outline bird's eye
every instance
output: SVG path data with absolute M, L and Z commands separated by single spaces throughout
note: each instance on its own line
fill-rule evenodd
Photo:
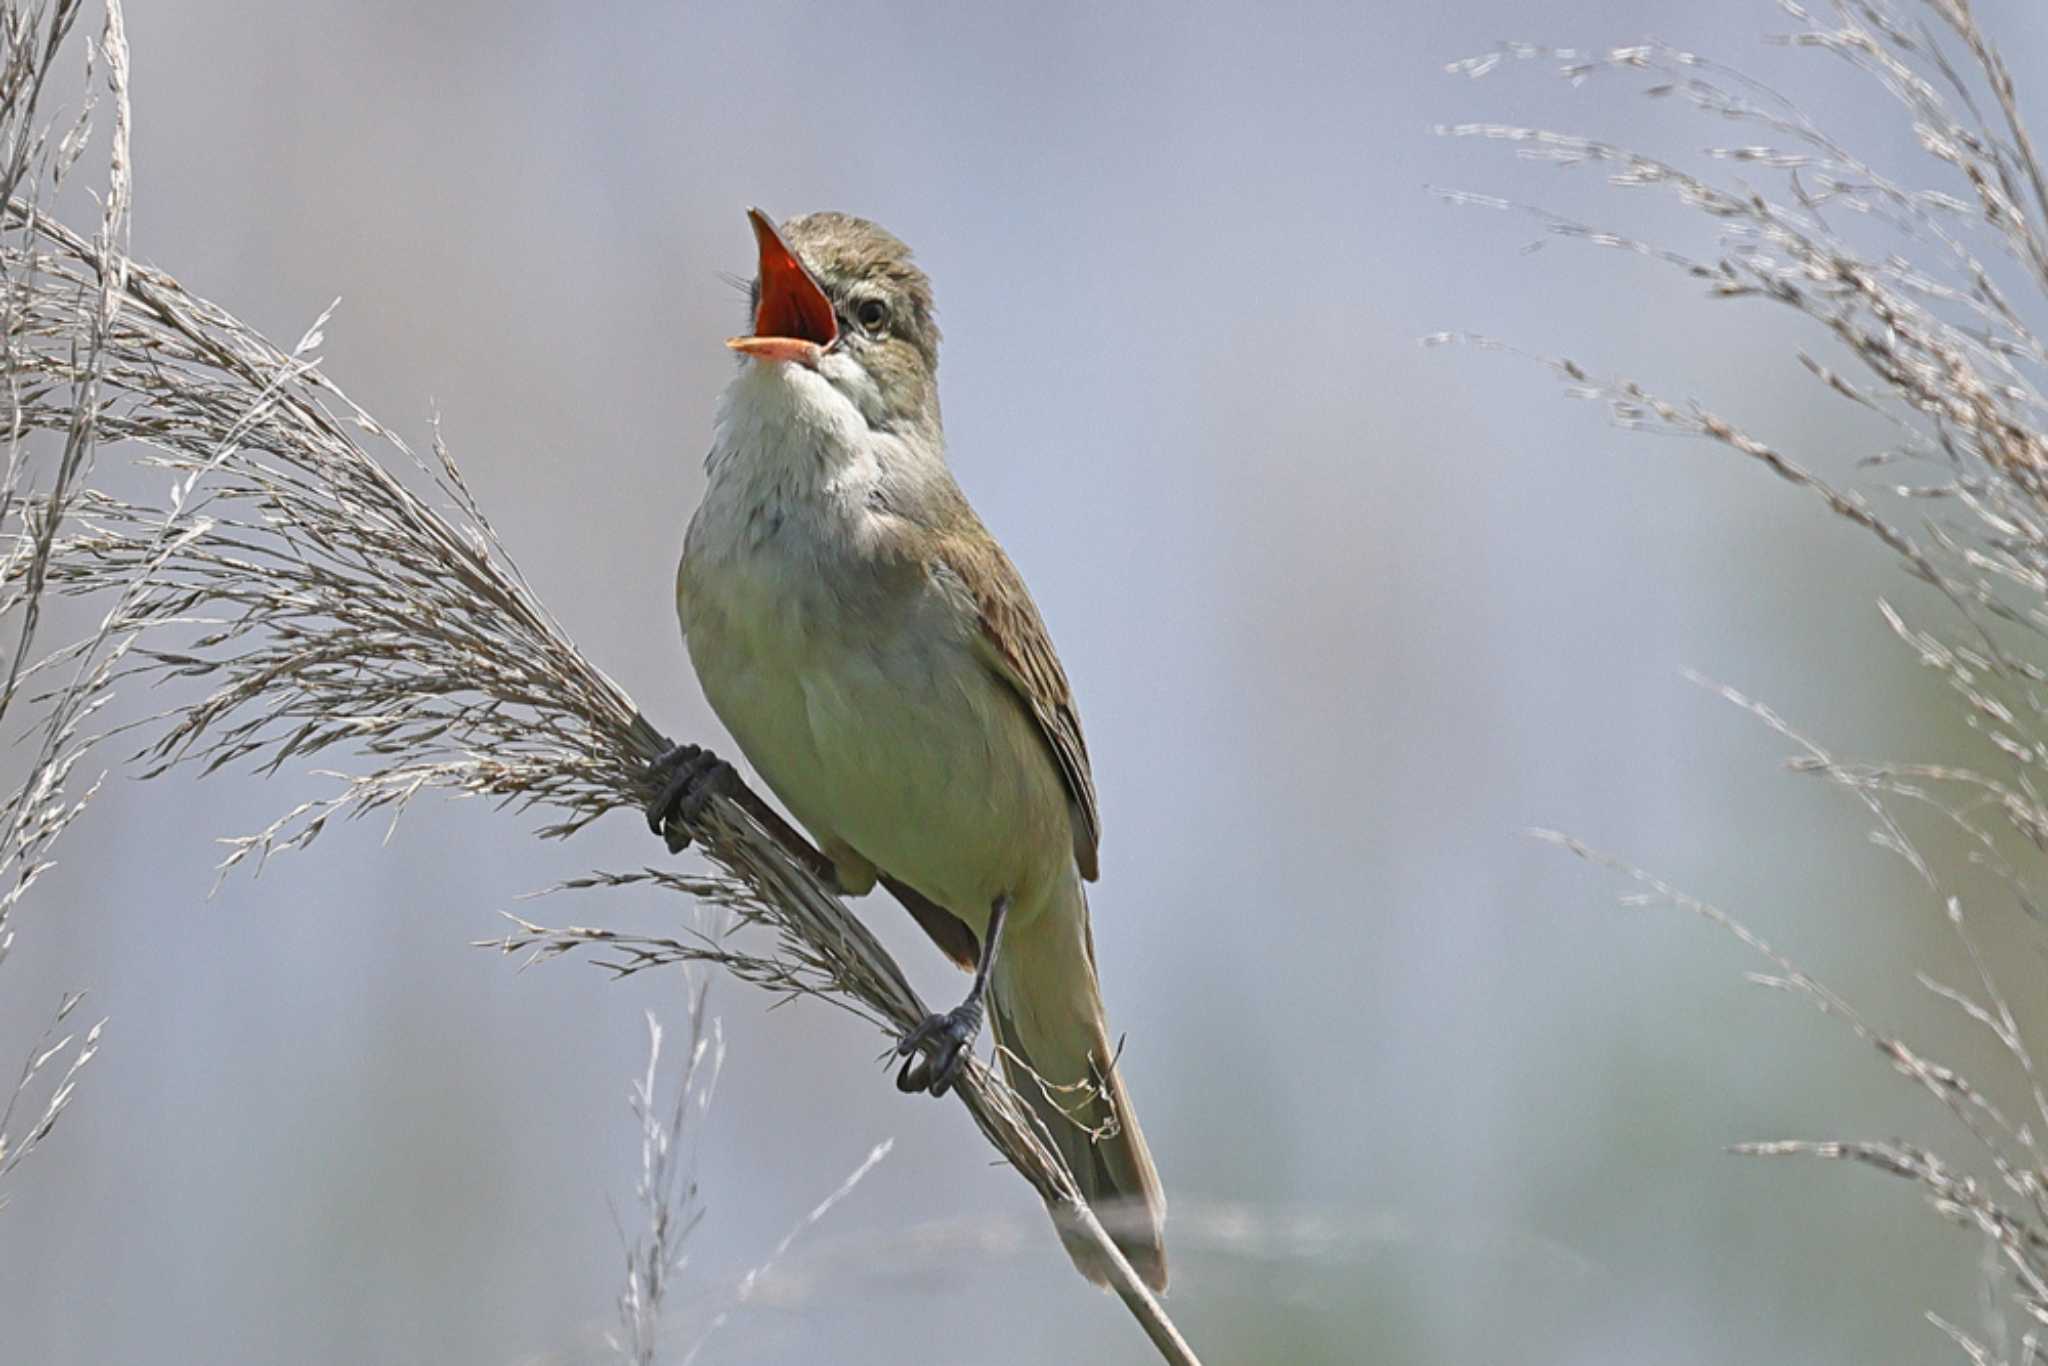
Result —
M 859 302 L 856 311 L 856 319 L 863 329 L 871 333 L 883 330 L 888 320 L 888 309 L 885 303 L 878 299 L 871 298 Z

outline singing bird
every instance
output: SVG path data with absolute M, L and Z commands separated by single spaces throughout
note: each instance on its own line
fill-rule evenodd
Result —
M 675 586 L 681 627 L 703 692 L 751 765 L 830 858 L 840 892 L 862 895 L 881 877 L 919 894 L 905 899 L 940 948 L 975 976 L 965 1001 L 905 1036 L 899 1087 L 943 1095 L 954 1082 L 987 1015 L 1013 1084 L 1034 1108 L 1126 1257 L 1155 1290 L 1165 1286 L 1163 1190 L 1121 1077 L 1100 998 L 1085 884 L 1096 878 L 1100 812 L 1071 686 L 1017 569 L 971 508 L 947 466 L 936 380 L 939 339 L 930 284 L 901 241 L 869 220 L 817 212 L 776 225 L 750 209 L 758 256 L 749 334 L 727 341 L 742 363 L 719 400 L 703 500 L 689 524 Z M 662 760 L 663 793 L 649 808 L 650 825 L 668 833 L 734 773 L 708 751 L 681 745 Z M 1065 1236 L 1080 1270 L 1103 1281 L 1084 1241 Z

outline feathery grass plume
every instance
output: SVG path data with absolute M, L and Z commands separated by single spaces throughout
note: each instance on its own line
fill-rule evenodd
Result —
M 46 6 L 0 3 L 0 201 L 12 210 L 0 224 L 0 420 L 6 456 L 0 474 L 0 529 L 8 533 L 0 555 L 0 628 L 13 636 L 1 649 L 0 722 L 8 718 L 34 665 L 44 596 L 59 530 L 71 515 L 101 436 L 97 425 L 105 333 L 120 305 L 130 205 L 128 56 L 121 5 L 108 0 L 100 38 L 88 44 L 80 111 L 62 132 L 39 114 L 55 55 L 63 48 L 84 7 L 76 0 Z M 102 267 L 92 280 L 79 282 L 92 309 L 62 394 L 70 415 L 47 442 L 32 442 L 19 358 L 26 301 L 41 285 L 25 242 L 44 201 L 59 190 L 91 140 L 101 70 L 114 112 L 95 254 Z M 15 941 L 14 912 L 50 861 L 49 849 L 88 802 L 98 783 L 75 795 L 72 770 L 85 753 L 80 726 L 105 697 L 114 650 L 104 629 L 77 657 L 77 671 L 58 705 L 31 730 L 36 747 L 20 784 L 0 807 L 0 964 L 4 964 Z M 51 1132 L 74 1097 L 79 1074 L 95 1055 L 106 1020 L 61 1036 L 84 993 L 66 993 L 48 1027 L 29 1050 L 16 1084 L 0 1108 L 0 1182 L 9 1177 Z
M 107 606 L 101 632 L 45 658 L 37 671 L 74 671 L 52 700 L 59 716 L 82 716 L 107 685 L 132 680 L 175 702 L 140 730 L 144 776 L 240 764 L 263 774 L 345 753 L 360 765 L 331 792 L 230 843 L 223 869 L 312 841 L 335 815 L 397 814 L 430 790 L 551 812 L 543 836 L 564 837 L 614 808 L 636 809 L 654 795 L 649 766 L 666 744 L 619 686 L 581 655 L 520 575 L 438 437 L 427 459 L 345 395 L 318 367 L 325 315 L 288 351 L 102 237 L 90 240 L 12 200 L 0 253 L 13 280 L 9 367 L 17 431 L 68 432 L 89 421 L 98 439 L 135 442 L 174 482 L 162 507 L 91 492 L 20 500 L 5 528 L 14 551 L 52 534 L 45 572 L 31 554 L 10 557 L 3 587 L 24 594 L 36 583 Z M 712 802 L 691 831 L 713 868 L 701 876 L 654 870 L 597 876 L 592 885 L 644 884 L 731 909 L 742 929 L 766 930 L 765 949 L 702 935 L 645 945 L 600 931 L 523 926 L 498 946 L 552 953 L 601 943 L 646 965 L 709 962 L 776 993 L 829 999 L 898 1037 L 927 1014 L 898 965 L 820 878 L 823 858 L 751 792 Z M 1193 1352 L 1114 1246 L 1030 1110 L 995 1071 L 976 1061 L 957 1091 L 983 1135 L 1039 1193 L 1065 1232 L 1094 1246 L 1117 1291 L 1168 1361 L 1194 1362 Z
M 1512 64 L 1551 62 L 1570 83 L 1636 79 L 1650 97 L 1680 100 L 1756 140 L 1708 150 L 1725 169 L 1699 172 L 1594 138 L 1489 122 L 1442 128 L 1444 135 L 1500 142 L 1526 158 L 1602 169 L 1613 187 L 1671 196 L 1715 223 L 1719 252 L 1704 258 L 1494 196 L 1446 193 L 1454 203 L 1529 214 L 1548 234 L 1639 254 L 1696 279 L 1713 299 L 1763 299 L 1799 314 L 1848 359 L 1842 370 L 1801 353 L 1822 401 L 1847 403 L 1888 423 L 1892 444 L 1866 466 L 1904 472 L 1877 495 L 1827 481 L 1785 452 L 1697 402 L 1668 399 L 1625 377 L 1600 377 L 1570 359 L 1545 358 L 1573 395 L 1603 402 L 1621 427 L 1702 438 L 1760 464 L 1871 535 L 1944 599 L 1954 618 L 1943 634 L 1915 628 L 1888 602 L 1879 607 L 1917 659 L 1949 681 L 1989 752 L 1978 765 L 1850 763 L 1838 759 L 1739 692 L 1717 689 L 1798 747 L 1793 766 L 1846 788 L 1872 813 L 1878 843 L 1898 855 L 1957 939 L 1976 980 L 1965 990 L 1920 977 L 1920 983 L 1996 1039 L 2025 1108 L 2010 1115 L 1982 1088 L 1882 1031 L 1724 912 L 1561 834 L 1545 836 L 1634 880 L 1633 900 L 1688 909 L 1721 925 L 1772 965 L 1754 980 L 1800 994 L 1846 1025 L 1953 1115 L 1997 1181 L 1977 1182 L 1936 1154 L 1896 1142 L 1756 1143 L 1740 1152 L 1853 1160 L 1917 1183 L 1935 1210 L 1982 1233 L 2002 1300 L 1982 1338 L 1929 1316 L 1975 1362 L 2033 1360 L 2048 1308 L 2048 1097 L 2009 995 L 2015 978 L 2040 1000 L 2040 962 L 1990 963 L 1944 875 L 1909 839 L 1899 812 L 1922 806 L 1962 833 L 1973 861 L 1993 871 L 2030 912 L 2029 866 L 2048 845 L 2048 724 L 2048 438 L 2041 387 L 2048 354 L 2027 316 L 2048 298 L 2048 178 L 2023 117 L 2017 83 L 1965 0 L 1925 0 L 1909 20 L 1874 2 L 1839 0 L 1821 14 L 1785 2 L 1796 28 L 1779 41 L 1848 64 L 1898 107 L 1926 159 L 1927 184 L 1910 183 L 1875 169 L 1790 98 L 1700 55 L 1653 42 L 1594 53 L 1512 45 L 1448 68 L 1475 78 Z M 2006 857 L 2001 825 L 2020 836 L 2022 856 Z

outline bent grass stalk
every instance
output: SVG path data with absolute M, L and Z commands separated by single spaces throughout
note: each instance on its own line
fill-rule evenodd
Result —
M 142 777 L 236 766 L 264 774 L 348 758 L 331 794 L 299 804 L 261 831 L 230 840 L 222 871 L 309 843 L 337 816 L 399 815 L 423 792 L 483 798 L 510 809 L 548 811 L 543 837 L 564 838 L 609 811 L 643 805 L 664 739 L 621 688 L 578 650 L 520 574 L 438 435 L 425 457 L 347 396 L 320 368 L 326 314 L 287 350 L 159 271 L 131 261 L 107 233 L 88 240 L 19 199 L 6 202 L 0 266 L 18 285 L 9 300 L 14 429 L 24 434 L 72 432 L 88 420 L 93 441 L 132 443 L 173 480 L 163 505 L 142 505 L 87 488 L 16 500 L 7 523 L 5 590 L 23 600 L 45 591 L 105 604 L 101 629 L 20 669 L 58 718 L 71 755 L 118 740 L 137 744 Z M 598 873 L 584 886 L 650 885 L 728 910 L 743 934 L 638 940 L 600 930 L 519 925 L 493 946 L 543 957 L 601 946 L 619 971 L 704 962 L 778 995 L 825 999 L 897 1038 L 928 1013 L 893 958 L 815 873 L 817 858 L 751 793 L 712 802 L 692 831 L 711 870 Z M 1040 1194 L 1059 1223 L 1096 1245 L 1117 1291 L 1168 1361 L 1194 1362 L 1194 1354 L 1112 1243 L 1033 1114 L 998 1073 L 976 1060 L 957 1090 L 982 1136 Z M 176 700 L 155 717 L 86 736 L 79 728 L 112 686 L 138 683 Z

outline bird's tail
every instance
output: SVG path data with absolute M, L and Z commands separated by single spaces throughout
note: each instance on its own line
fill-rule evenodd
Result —
M 1091 933 L 1084 899 L 1078 915 L 1063 915 L 1054 908 L 1005 930 L 991 982 L 992 1026 L 1012 1086 L 1025 1098 L 1077 1177 L 1080 1190 L 1120 1250 L 1147 1284 L 1161 1292 L 1168 1283 L 1163 1238 L 1166 1199 L 1117 1065 L 1098 989 Z M 1107 1284 L 1107 1271 L 1086 1238 L 1062 1228 L 1061 1236 L 1078 1269 L 1099 1284 Z

